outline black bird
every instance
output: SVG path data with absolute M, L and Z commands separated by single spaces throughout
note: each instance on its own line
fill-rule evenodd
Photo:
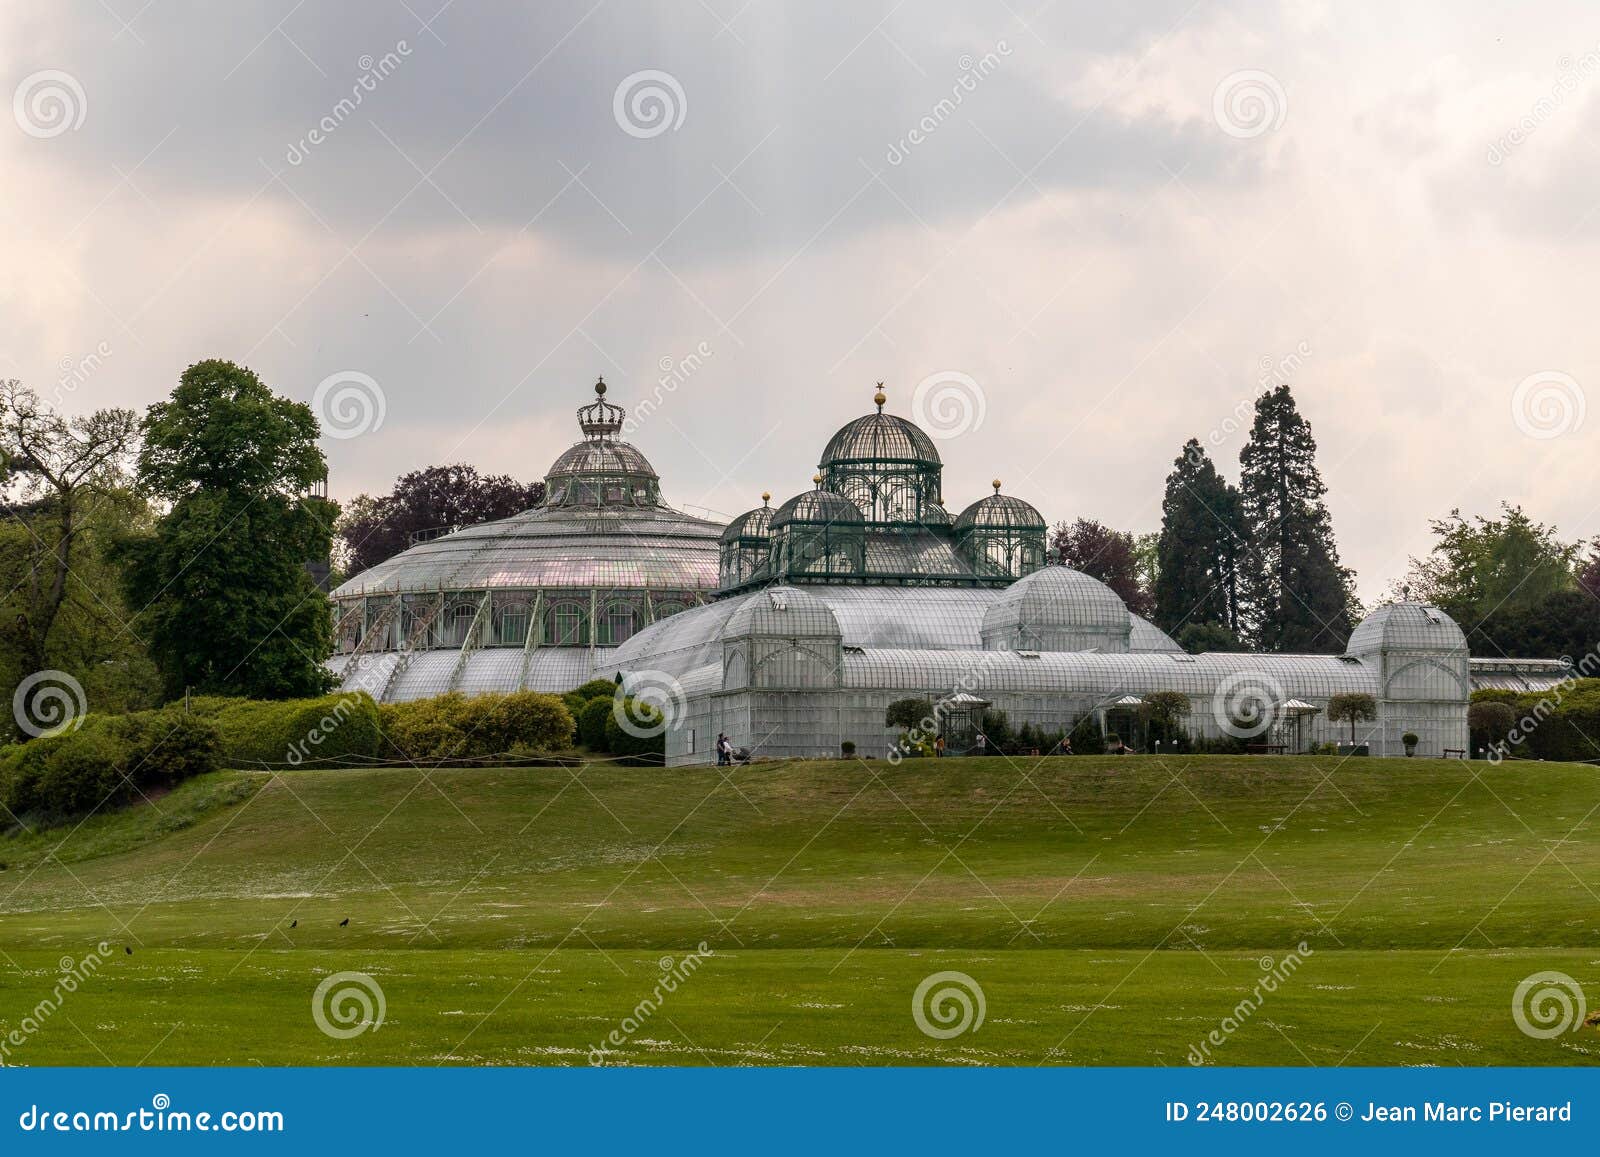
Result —
M 297 919 L 293 920 L 292 921 L 290 926 L 291 930 L 297 926 Z
M 347 927 L 350 921 L 348 917 L 340 922 L 340 927 Z
M 131 946 L 125 946 L 125 954 L 132 955 L 133 953 Z

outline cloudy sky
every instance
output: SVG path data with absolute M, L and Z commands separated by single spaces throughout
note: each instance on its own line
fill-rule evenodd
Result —
M 17 377 L 72 409 L 151 403 L 202 356 L 248 363 L 280 392 L 318 404 L 344 437 L 327 439 L 335 497 L 384 488 L 401 471 L 448 460 L 535 478 L 576 434 L 572 412 L 602 372 L 618 400 L 652 405 L 634 433 L 676 504 L 732 512 L 805 487 L 824 441 L 886 381 L 891 407 L 942 435 L 948 505 L 965 506 L 997 475 L 1054 519 L 1089 515 L 1126 530 L 1156 529 L 1163 478 L 1186 437 L 1208 439 L 1223 471 L 1236 477 L 1242 420 L 1262 385 L 1288 380 L 1315 429 L 1341 550 L 1371 600 L 1428 544 L 1428 518 L 1514 500 L 1574 538 L 1600 534 L 1600 329 L 1593 320 L 1600 241 L 1600 9 L 1591 3 L 978 3 L 572 2 L 65 0 L 0 8 L 0 63 L 13 114 L 0 133 L 0 377 Z

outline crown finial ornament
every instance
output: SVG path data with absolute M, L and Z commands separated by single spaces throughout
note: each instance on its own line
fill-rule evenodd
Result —
M 577 410 L 579 425 L 586 438 L 592 441 L 601 441 L 618 433 L 622 428 L 626 412 L 624 408 L 609 402 L 605 398 L 607 387 L 601 376 L 595 384 L 595 400 Z
M 873 400 L 880 414 L 887 400 L 884 390 L 884 383 L 879 380 Z

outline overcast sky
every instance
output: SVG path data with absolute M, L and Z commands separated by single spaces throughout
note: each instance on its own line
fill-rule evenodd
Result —
M 572 416 L 602 372 L 618 401 L 654 406 L 633 432 L 675 504 L 732 513 L 806 487 L 824 442 L 886 382 L 892 411 L 921 418 L 940 438 L 951 510 L 985 494 L 994 475 L 1054 520 L 1087 515 L 1128 530 L 1157 528 L 1163 480 L 1185 438 L 1201 437 L 1233 478 L 1252 402 L 1264 385 L 1287 380 L 1316 432 L 1340 549 L 1370 601 L 1428 546 L 1427 519 L 1513 500 L 1573 538 L 1600 535 L 1600 328 L 1594 321 L 1600 245 L 1600 8 L 1594 4 L 1068 3 L 557 2 L 64 0 L 0 7 L 0 59 L 14 114 L 0 134 L 0 369 L 76 410 L 156 401 L 201 357 L 239 360 L 352 436 L 326 439 L 335 497 L 386 488 L 398 472 L 449 460 L 532 479 L 578 434 Z

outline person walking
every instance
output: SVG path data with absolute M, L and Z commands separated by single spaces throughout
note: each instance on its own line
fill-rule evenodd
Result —
M 946 753 L 946 743 L 943 735 L 938 735 L 934 742 L 934 752 L 936 757 L 944 757 Z
M 719 733 L 716 744 L 718 766 L 727 766 L 731 764 L 731 742 L 725 733 Z

